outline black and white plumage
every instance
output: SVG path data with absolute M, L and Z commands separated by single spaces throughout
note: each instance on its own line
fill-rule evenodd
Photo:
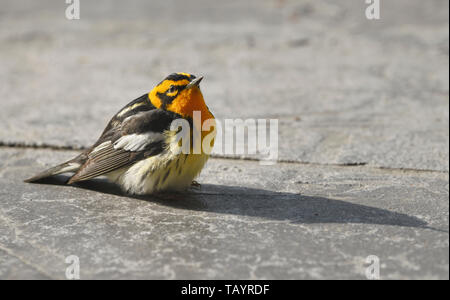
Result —
M 209 155 L 203 153 L 198 155 L 184 154 L 171 148 L 178 146 L 178 142 L 175 138 L 176 132 L 170 130 L 170 126 L 174 120 L 181 118 L 187 119 L 192 125 L 192 121 L 190 118 L 156 105 L 157 101 L 151 101 L 150 94 L 145 94 L 131 102 L 124 107 L 112 118 L 95 144 L 75 158 L 55 167 L 49 169 L 25 181 L 28 182 L 35 182 L 47 177 L 63 173 L 72 172 L 76 173 L 69 179 L 68 184 L 86 180 L 103 175 L 107 176 L 110 180 L 120 185 L 122 189 L 131 194 L 147 194 L 159 191 L 170 190 L 181 190 L 189 187 L 192 181 L 199 173 L 208 159 Z M 183 90 L 183 85 L 179 85 L 179 89 Z M 189 80 L 184 86 L 189 86 Z

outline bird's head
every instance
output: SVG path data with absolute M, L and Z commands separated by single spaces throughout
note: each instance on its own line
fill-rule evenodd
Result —
M 155 107 L 173 112 L 178 114 L 185 118 L 193 118 L 193 111 L 200 111 L 202 120 L 213 118 L 213 117 L 206 105 L 199 85 L 203 77 L 199 77 L 186 73 L 173 73 L 168 76 L 155 87 L 148 95 L 150 101 Z

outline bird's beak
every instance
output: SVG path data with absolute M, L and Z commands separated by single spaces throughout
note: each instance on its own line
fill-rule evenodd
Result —
M 193 87 L 198 87 L 203 78 L 203 76 L 199 76 L 201 77 L 196 78 L 190 82 L 190 83 L 186 85 L 186 89 L 189 89 Z

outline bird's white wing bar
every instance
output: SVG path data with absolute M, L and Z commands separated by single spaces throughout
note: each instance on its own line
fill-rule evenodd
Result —
M 128 112 L 138 107 L 143 106 L 147 104 L 146 102 L 139 102 L 133 105 L 129 106 L 128 106 L 122 109 L 117 115 L 117 117 L 121 117 L 127 113 Z
M 114 149 L 122 149 L 128 151 L 143 151 L 150 144 L 158 141 L 163 140 L 163 136 L 161 134 L 149 133 L 143 133 L 141 134 L 134 134 L 126 135 L 118 139 L 114 144 Z
M 111 143 L 111 141 L 107 141 L 105 142 L 104 142 L 96 147 L 91 151 L 91 154 L 94 154 L 101 151 L 102 150 L 106 150 L 104 149 L 108 148 Z
M 86 154 L 88 158 L 84 164 L 79 169 L 73 177 L 69 180 L 69 184 L 80 181 L 90 179 L 133 164 L 145 158 L 159 154 L 165 150 L 166 136 L 164 132 L 168 130 L 172 121 L 178 116 L 174 114 L 160 109 L 155 109 L 149 111 L 137 113 L 125 119 L 120 126 L 111 128 L 103 133 L 95 147 Z

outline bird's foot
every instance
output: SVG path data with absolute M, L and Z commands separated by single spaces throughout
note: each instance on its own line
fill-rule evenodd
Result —
M 201 189 L 201 184 L 194 180 L 193 180 L 191 184 L 191 188 L 195 189 L 199 189 L 197 190 Z

